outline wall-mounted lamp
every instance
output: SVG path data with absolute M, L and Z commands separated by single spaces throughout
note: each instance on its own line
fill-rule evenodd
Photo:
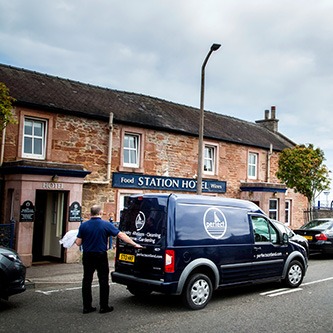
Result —
M 277 196 L 277 192 L 273 192 L 273 197 L 276 197 Z
M 58 182 L 59 178 L 59 176 L 55 174 L 55 175 L 52 176 L 51 181 L 54 182 Z

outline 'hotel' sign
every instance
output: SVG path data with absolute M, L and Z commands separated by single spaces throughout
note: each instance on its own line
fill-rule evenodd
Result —
M 196 186 L 197 182 L 195 179 L 185 178 L 170 177 L 158 176 L 144 175 L 121 173 L 113 173 L 112 184 L 113 187 L 118 188 L 146 189 L 157 190 L 183 191 L 194 192 L 196 191 Z M 202 182 L 202 192 L 219 193 L 226 193 L 226 181 L 204 180 Z

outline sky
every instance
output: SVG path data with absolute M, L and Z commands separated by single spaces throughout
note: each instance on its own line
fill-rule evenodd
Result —
M 205 109 L 251 122 L 264 118 L 264 111 L 276 105 L 276 116 L 279 120 L 279 131 L 298 144 L 312 144 L 324 151 L 327 167 L 333 171 L 333 121 L 331 121 L 333 104 L 333 0 L 121 0 L 0 0 L 0 63 L 99 86 L 147 95 L 200 108 L 201 66 L 212 44 L 217 43 L 222 45 L 219 50 L 212 53 L 205 68 Z M 321 201 L 328 199 L 326 194 Z

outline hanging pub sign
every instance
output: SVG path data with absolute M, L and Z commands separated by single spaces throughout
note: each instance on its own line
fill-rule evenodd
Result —
M 33 203 L 31 201 L 27 200 L 21 205 L 20 210 L 20 222 L 33 222 L 34 220 L 35 215 L 35 211 Z
M 81 213 L 82 211 L 81 206 L 78 201 L 77 203 L 76 201 L 72 203 L 69 208 L 69 222 L 81 222 Z

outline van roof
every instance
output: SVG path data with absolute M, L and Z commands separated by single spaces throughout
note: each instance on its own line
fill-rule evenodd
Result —
M 171 200 L 180 202 L 203 203 L 207 203 L 209 200 L 209 204 L 214 205 L 219 205 L 232 207 L 244 209 L 254 212 L 265 214 L 261 209 L 261 208 L 251 201 L 239 199 L 221 197 L 200 195 L 192 194 L 179 194 L 171 193 L 173 194 L 163 193 L 148 193 L 144 194 L 139 194 L 131 196 L 136 197 L 151 198 L 155 197 L 164 198 L 170 197 Z

